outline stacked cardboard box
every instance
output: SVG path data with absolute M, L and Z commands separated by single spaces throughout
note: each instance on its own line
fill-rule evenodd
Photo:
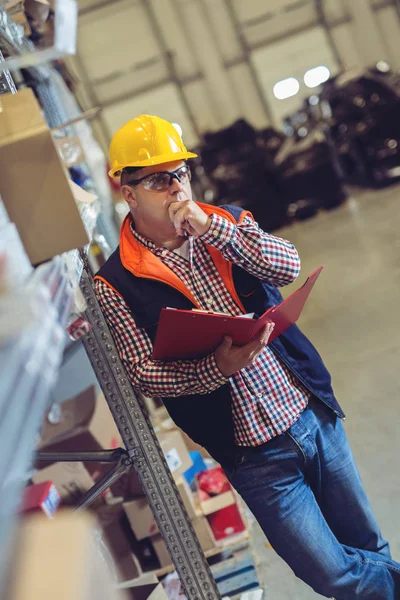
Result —
M 93 452 L 105 449 L 115 449 L 123 446 L 122 439 L 103 395 L 93 385 L 86 390 L 60 405 L 60 416 L 57 422 L 51 422 L 51 418 L 46 418 L 43 424 L 40 436 L 39 449 L 44 452 L 76 452 L 80 451 Z M 96 463 L 88 462 L 84 466 L 94 480 L 98 479 L 109 467 Z M 38 463 L 37 467 L 42 469 L 51 463 Z
M 32 264 L 36 265 L 64 252 L 86 245 L 89 240 L 63 165 L 49 129 L 42 114 L 40 106 L 31 89 L 23 89 L 17 94 L 3 94 L 0 115 L 0 193 L 10 219 L 16 226 L 27 254 Z
M 223 540 L 233 535 L 242 533 L 246 530 L 245 522 L 242 516 L 234 494 L 229 482 L 225 474 L 220 466 L 199 473 L 196 477 L 196 480 L 200 503 L 203 514 L 207 515 L 208 520 L 216 540 Z
M 52 521 L 41 515 L 28 516 L 22 521 L 17 544 L 13 552 L 10 575 L 4 598 L 11 600 L 48 600 L 56 598 L 83 600 L 126 600 L 130 597 L 122 590 L 115 589 L 112 568 L 102 549 L 96 542 L 96 521 L 90 514 L 73 514 L 65 511 Z
M 155 519 L 145 497 L 139 497 L 123 503 L 125 512 L 132 530 L 137 540 L 142 542 L 143 546 L 152 550 L 158 561 L 157 568 L 164 568 L 171 565 L 171 560 L 165 545 L 159 532 Z M 196 505 L 195 496 L 184 478 L 179 478 L 176 483 L 184 505 L 204 551 L 212 550 L 215 546 L 215 539 L 207 520 Z
M 220 551 L 231 537 L 245 531 L 245 523 L 238 505 L 236 497 L 221 468 L 216 468 L 199 474 L 194 482 L 196 490 L 188 484 L 185 477 L 180 476 L 176 477 L 175 481 L 183 503 L 203 550 L 206 554 Z M 132 531 L 138 543 L 138 557 L 145 569 L 146 559 L 150 561 L 151 568 L 156 568 L 166 572 L 173 567 L 165 544 L 161 536 L 155 519 L 146 498 L 142 496 L 123 501 L 123 507 Z M 220 488 L 209 494 L 201 489 L 201 476 L 209 472 L 222 481 Z M 174 437 L 181 434 L 174 432 Z
M 93 385 L 92 386 L 77 396 L 61 404 L 60 409 L 60 416 L 57 422 L 52 421 L 50 416 L 43 422 L 38 448 L 44 452 L 76 452 L 95 451 L 123 447 L 122 440 L 104 397 Z M 122 507 L 122 501 L 111 506 L 106 505 L 105 497 L 100 497 L 90 507 L 95 513 L 104 533 L 104 537 L 114 559 L 119 581 L 135 579 L 142 572 L 134 553 L 134 540 Z M 48 463 L 38 462 L 36 466 L 38 470 L 32 475 L 33 484 L 38 484 L 49 481 L 53 482 L 61 498 L 61 506 L 74 506 L 94 484 L 110 467 L 104 464 L 89 462 L 60 462 Z M 137 490 L 141 492 L 140 484 L 137 480 Z
M 113 555 L 119 581 L 129 581 L 150 570 L 168 570 L 172 568 L 170 557 L 144 493 L 136 472 L 132 468 L 92 505 L 102 529 L 105 541 Z M 243 525 L 234 494 L 221 469 L 211 473 L 212 486 L 201 489 L 199 471 L 205 468 L 204 458 L 199 454 L 204 450 L 192 442 L 167 418 L 158 429 L 159 442 L 176 484 L 189 517 L 203 549 L 207 553 L 217 552 L 221 546 L 220 541 L 241 530 Z M 82 451 L 93 451 L 123 447 L 121 438 L 103 395 L 94 386 L 60 405 L 61 417 L 56 423 L 47 418 L 42 428 L 39 446 L 41 450 L 55 452 Z M 96 463 L 56 463 L 37 463 L 38 470 L 32 477 L 34 485 L 49 481 L 54 484 L 61 498 L 62 505 L 75 505 L 82 496 L 109 467 Z M 216 489 L 215 480 L 219 482 Z

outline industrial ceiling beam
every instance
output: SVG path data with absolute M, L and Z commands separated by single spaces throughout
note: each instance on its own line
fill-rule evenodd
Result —
M 251 59 L 251 55 L 252 49 L 249 45 L 240 25 L 240 21 L 233 5 L 232 0 L 224 0 L 225 5 L 236 33 L 243 55 L 243 60 L 247 65 L 259 99 L 264 111 L 265 115 L 270 123 L 274 122 L 273 114 L 264 92 L 262 84 L 260 80 L 259 75 Z
M 113 6 L 122 3 L 127 0 L 101 0 L 93 5 L 79 9 L 78 15 L 81 16 L 89 14 L 98 10 L 102 8 Z M 139 3 L 139 0 L 131 0 L 131 6 Z
M 324 0 L 315 0 L 315 8 L 319 24 L 324 29 L 328 43 L 331 49 L 340 70 L 344 70 L 345 66 L 342 58 L 339 52 L 337 47 L 332 33 L 332 29 L 330 25 L 327 20 L 325 12 Z
M 400 21 L 400 0 L 395 0 L 395 4 L 396 10 Z
M 314 20 L 306 24 L 295 27 L 284 33 L 276 34 L 266 39 L 258 41 L 248 45 L 250 51 L 253 51 L 265 48 L 275 43 L 283 41 L 295 36 L 306 32 L 315 27 L 319 26 L 319 21 L 316 17 Z M 346 17 L 346 18 L 336 20 L 331 26 L 334 27 L 352 22 L 350 18 Z
M 100 103 L 103 108 L 106 108 L 127 100 L 160 88 L 173 83 L 169 75 L 168 76 L 133 90 L 127 91 L 103 101 Z M 203 75 L 201 73 L 197 73 L 180 80 L 183 86 L 203 79 Z
M 191 123 L 192 127 L 199 139 L 201 139 L 201 134 L 194 114 L 186 96 L 185 95 L 182 83 L 177 73 L 173 55 L 169 48 L 150 1 L 146 0 L 141 0 L 140 3 L 147 17 L 158 45 L 161 53 L 164 59 L 165 64 L 171 82 L 175 84 L 181 102 Z

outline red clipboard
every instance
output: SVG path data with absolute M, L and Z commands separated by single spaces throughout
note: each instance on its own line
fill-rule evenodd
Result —
M 152 355 L 153 360 L 173 360 L 202 358 L 213 352 L 221 343 L 225 335 L 232 336 L 233 344 L 239 346 L 247 344 L 270 321 L 275 322 L 275 328 L 269 340 L 271 342 L 298 320 L 309 295 L 324 266 L 321 266 L 309 276 L 303 286 L 294 292 L 280 304 L 270 308 L 258 319 L 186 310 L 170 309 L 162 308 Z

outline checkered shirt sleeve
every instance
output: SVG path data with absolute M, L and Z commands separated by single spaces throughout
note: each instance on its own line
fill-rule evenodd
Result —
M 296 279 L 300 272 L 300 259 L 296 249 L 292 243 L 283 239 L 264 232 L 255 221 L 248 216 L 244 218 L 243 222 L 237 225 L 214 213 L 211 218 L 211 225 L 207 232 L 200 237 L 202 241 L 215 247 L 220 251 L 226 259 L 236 265 L 241 267 L 259 279 L 277 287 L 288 285 Z
M 111 331 L 122 361 L 130 377 L 133 386 L 139 389 L 144 395 L 152 397 L 176 397 L 193 394 L 207 394 L 213 391 L 228 381 L 218 369 L 214 354 L 198 360 L 183 360 L 168 362 L 151 360 L 152 344 L 146 332 L 138 328 L 127 304 L 117 293 L 100 280 L 95 281 L 97 297 Z

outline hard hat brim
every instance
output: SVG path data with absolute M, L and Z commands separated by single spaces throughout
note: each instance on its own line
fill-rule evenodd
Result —
M 112 168 L 108 173 L 110 177 L 116 177 L 120 175 L 122 170 L 127 167 L 133 167 L 142 168 L 170 162 L 175 162 L 181 160 L 196 158 L 198 155 L 194 153 L 186 151 L 186 152 L 169 153 L 164 155 L 160 155 L 155 157 L 149 158 L 143 161 L 137 161 L 133 164 L 118 165 Z

